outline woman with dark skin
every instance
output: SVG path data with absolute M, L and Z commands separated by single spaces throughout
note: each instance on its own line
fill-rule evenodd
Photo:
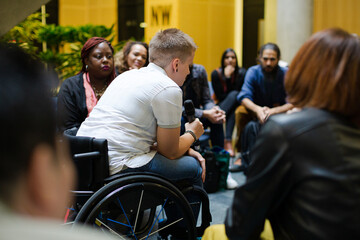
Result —
M 224 51 L 221 60 L 221 67 L 213 71 L 211 75 L 211 80 L 215 95 L 217 101 L 220 108 L 226 112 L 226 128 L 225 135 L 224 148 L 229 152 L 231 156 L 234 156 L 234 152 L 232 146 L 232 135 L 235 124 L 235 108 L 240 105 L 237 101 L 236 97 L 240 91 L 243 83 L 246 71 L 245 68 L 239 68 L 236 54 L 234 50 L 229 48 Z
M 128 70 L 134 69 L 138 69 L 142 67 L 146 66 L 149 64 L 148 53 L 148 44 L 144 43 L 145 42 L 133 41 L 128 41 L 124 46 L 122 50 L 115 54 L 114 58 L 115 60 L 116 74 L 120 74 Z
M 58 127 L 61 132 L 72 127 L 79 127 L 80 125 L 90 113 L 93 108 L 97 103 L 100 98 L 105 91 L 107 87 L 115 77 L 114 62 L 113 56 L 114 50 L 110 43 L 106 39 L 98 37 L 92 37 L 84 45 L 81 51 L 82 69 L 78 74 L 65 80 L 60 89 L 57 102 L 58 106 Z

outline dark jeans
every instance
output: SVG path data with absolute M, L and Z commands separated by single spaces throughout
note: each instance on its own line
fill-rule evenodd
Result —
M 225 99 L 218 104 L 220 108 L 226 112 L 226 128 L 225 139 L 227 140 L 231 140 L 232 138 L 233 131 L 235 124 L 235 112 L 236 108 L 240 105 L 237 100 L 236 98 L 239 92 L 234 90 L 227 95 Z

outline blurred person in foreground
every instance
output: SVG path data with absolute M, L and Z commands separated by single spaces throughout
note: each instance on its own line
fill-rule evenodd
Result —
M 116 76 L 126 71 L 133 69 L 139 69 L 142 67 L 147 66 L 149 62 L 148 53 L 148 44 L 144 42 L 134 41 L 128 41 L 120 51 L 116 53 L 114 57 L 115 63 Z
M 0 145 L 0 239 L 11 239 L 16 240 L 31 239 L 35 240 L 56 239 L 111 239 L 107 236 L 88 229 L 71 229 L 61 224 L 68 204 L 72 199 L 70 191 L 75 185 L 75 172 L 67 147 L 56 135 L 56 128 L 55 113 L 50 94 L 51 83 L 55 83 L 55 75 L 45 72 L 45 68 L 38 62 L 14 46 L 0 44 L 0 123 L 2 135 Z
M 67 129 L 75 127 L 79 128 L 81 124 L 88 116 L 109 85 L 115 77 L 114 58 L 113 59 L 114 50 L 110 42 L 101 37 L 91 37 L 83 46 L 81 52 L 82 69 L 78 74 L 65 80 L 62 84 L 57 99 L 58 109 L 59 113 L 58 122 L 58 127 L 61 132 Z
M 275 239 L 360 239 L 360 110 L 359 106 L 360 86 L 360 39 L 340 29 L 328 29 L 314 34 L 300 49 L 292 61 L 285 79 L 285 87 L 288 93 L 288 101 L 302 110 L 293 113 L 272 116 L 262 128 L 255 145 L 246 183 L 235 191 L 233 203 L 228 211 L 225 222 L 226 234 L 231 239 L 258 239 L 266 218 L 270 220 Z

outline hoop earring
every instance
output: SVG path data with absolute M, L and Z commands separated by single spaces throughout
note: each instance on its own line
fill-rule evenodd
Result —
M 88 65 L 85 66 L 86 70 L 87 72 L 88 70 Z

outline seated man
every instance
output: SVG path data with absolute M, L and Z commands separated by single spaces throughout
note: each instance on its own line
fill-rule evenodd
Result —
M 110 237 L 92 230 L 86 229 L 75 231 L 61 225 L 67 206 L 71 199 L 70 189 L 75 185 L 75 171 L 67 147 L 56 139 L 56 128 L 54 107 L 51 99 L 49 86 L 54 76 L 45 73 L 45 68 L 29 56 L 18 49 L 0 44 L 0 116 L 1 136 L 0 153 L 1 157 L 0 164 L 0 239 L 8 239 L 19 240 L 28 239 L 32 240 L 45 239 L 70 239 L 110 239 Z
M 182 92 L 180 88 L 189 72 L 189 67 L 193 62 L 196 46 L 192 38 L 178 29 L 167 29 L 157 33 L 149 43 L 149 54 L 150 64 L 138 70 L 130 70 L 118 76 L 109 86 L 102 97 L 89 116 L 81 125 L 77 134 L 79 136 L 89 136 L 107 139 L 109 148 L 110 174 L 114 174 L 129 168 L 133 170 L 153 172 L 175 181 L 186 179 L 194 185 L 202 187 L 205 176 L 205 160 L 200 154 L 189 147 L 204 133 L 203 124 L 197 119 L 191 123 L 187 123 L 185 133 L 180 136 L 180 132 L 182 108 Z
M 241 135 L 247 123 L 254 119 L 261 124 L 265 123 L 270 116 L 288 111 L 294 106 L 286 102 L 286 93 L 284 87 L 284 77 L 287 69 L 279 66 L 278 63 L 281 55 L 279 47 L 273 43 L 267 43 L 260 48 L 258 60 L 261 63 L 248 69 L 241 91 L 238 96 L 238 100 L 242 105 L 236 111 L 236 123 L 238 131 L 237 142 L 236 147 L 239 152 L 245 151 L 242 148 Z M 235 165 L 240 165 L 241 161 L 239 160 L 235 162 Z M 238 167 L 232 170 L 240 169 Z

